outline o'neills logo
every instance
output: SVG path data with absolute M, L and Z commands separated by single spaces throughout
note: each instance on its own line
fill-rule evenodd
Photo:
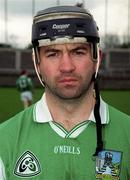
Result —
M 80 147 L 71 146 L 63 145 L 58 145 L 60 146 L 55 146 L 54 149 L 54 153 L 57 154 L 71 154 L 80 155 Z
M 65 29 L 69 28 L 70 24 L 53 24 L 52 29 L 55 29 L 60 30 L 58 29 L 62 30 L 60 29 Z

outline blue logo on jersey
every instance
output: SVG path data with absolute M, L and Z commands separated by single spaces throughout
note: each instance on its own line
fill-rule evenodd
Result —
M 108 178 L 114 180 L 119 180 L 120 178 L 119 179 L 120 171 L 122 155 L 122 152 L 109 150 L 104 150 L 100 152 L 99 152 L 98 156 L 96 160 L 96 178 Z

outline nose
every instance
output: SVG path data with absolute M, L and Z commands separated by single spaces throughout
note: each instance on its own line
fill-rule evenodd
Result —
M 73 72 L 75 69 L 76 68 L 73 60 L 67 52 L 65 53 L 64 53 L 60 60 L 60 67 L 59 67 L 61 72 L 68 73 Z

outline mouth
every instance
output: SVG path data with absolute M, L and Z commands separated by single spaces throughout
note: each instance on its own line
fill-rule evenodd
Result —
M 61 79 L 60 78 L 59 83 L 67 86 L 73 86 L 77 84 L 78 80 L 74 78 L 70 77 L 66 77 Z

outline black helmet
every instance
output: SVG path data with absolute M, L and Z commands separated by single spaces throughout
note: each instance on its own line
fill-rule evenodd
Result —
M 53 7 L 40 11 L 34 16 L 32 30 L 32 44 L 34 48 L 39 46 L 40 44 L 38 43 L 42 42 L 41 45 L 47 45 L 55 42 L 57 39 L 64 38 L 68 39 L 68 41 L 78 39 L 80 43 L 79 37 L 80 38 L 84 38 L 86 42 L 91 42 L 93 45 L 94 54 L 94 59 L 96 59 L 97 53 L 96 47 L 95 45 L 100 42 L 98 41 L 100 40 L 98 32 L 98 28 L 95 21 L 93 17 L 88 10 L 86 10 L 80 7 L 74 6 L 55 6 L 57 7 Z

